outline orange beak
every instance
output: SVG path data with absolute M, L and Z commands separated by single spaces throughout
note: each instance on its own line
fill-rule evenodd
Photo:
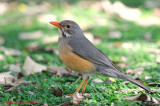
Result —
M 56 26 L 60 28 L 64 27 L 60 25 L 59 22 L 51 21 L 49 23 Z

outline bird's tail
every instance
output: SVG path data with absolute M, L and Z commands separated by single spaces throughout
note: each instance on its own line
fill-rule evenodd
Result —
M 151 93 L 152 91 L 147 87 L 141 83 L 141 82 L 134 79 L 126 75 L 119 71 L 117 71 L 118 69 L 117 70 L 109 69 L 103 69 L 105 70 L 101 70 L 101 74 L 102 72 L 104 76 L 105 73 L 105 75 L 116 78 L 127 80 L 137 85 L 142 88 Z
M 146 90 L 151 93 L 152 92 L 151 89 L 142 84 L 141 82 L 134 79 L 122 73 L 120 73 L 121 75 L 120 74 L 121 78 L 122 79 L 127 80 L 133 83 Z

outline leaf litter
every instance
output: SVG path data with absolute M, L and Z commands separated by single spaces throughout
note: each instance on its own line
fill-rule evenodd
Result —
M 31 32 L 21 32 L 18 36 L 19 39 L 22 40 L 28 40 L 37 39 L 43 36 L 43 34 L 41 30 L 37 30 L 39 31 Z
M 57 66 L 48 66 L 48 67 L 35 62 L 36 61 L 32 60 L 28 55 L 26 58 L 23 66 L 24 72 L 22 72 L 22 68 L 18 65 L 13 64 L 9 65 L 9 70 L 11 71 L 7 72 L 0 73 L 0 85 L 5 86 L 3 87 L 8 87 L 6 88 L 8 89 L 3 92 L 8 92 L 13 90 L 16 89 L 17 89 L 19 93 L 20 92 L 19 85 L 24 85 L 33 84 L 35 88 L 37 88 L 36 83 L 29 81 L 24 81 L 22 78 L 25 76 L 23 75 L 27 76 L 35 73 L 40 73 L 44 71 L 48 71 L 52 73 L 56 76 L 60 77 L 65 76 L 73 76 L 77 77 L 78 75 L 78 74 L 73 72 L 73 71 L 66 68 L 61 67 Z M 63 91 L 58 87 L 51 86 L 51 87 L 53 90 L 53 94 L 58 97 L 58 96 L 62 96 L 63 95 Z M 15 75 L 12 74 L 15 73 Z
M 52 85 L 51 84 L 52 91 L 53 89 L 53 93 L 56 97 L 60 97 L 63 96 L 63 90 L 59 87 L 55 87 Z
M 47 71 L 48 71 L 54 74 L 55 75 L 60 77 L 65 76 L 72 76 L 72 77 L 76 76 L 77 78 L 78 74 L 71 70 L 67 68 L 65 68 L 58 66 L 48 66 Z
M 83 93 L 77 93 L 79 92 L 75 93 L 71 96 L 66 96 L 64 97 L 69 97 L 73 98 L 69 101 L 63 102 L 65 103 L 60 104 L 60 106 L 64 106 L 73 105 L 83 104 L 81 101 L 85 99 L 90 97 L 90 94 L 86 93 L 82 94 Z
M 136 96 L 126 97 L 125 96 L 124 100 L 129 101 L 136 101 L 134 100 L 142 101 L 142 103 L 148 106 L 150 106 L 159 105 L 160 99 L 160 98 L 152 97 L 147 95 L 143 93 L 141 94 Z
M 48 67 L 37 63 L 28 56 L 27 56 L 23 66 L 23 68 L 25 71 L 25 75 L 29 75 L 35 73 L 44 71 L 48 71 L 59 77 L 66 76 L 78 76 L 76 72 L 75 74 L 72 70 L 58 66 L 48 66 Z M 17 89 L 19 93 L 20 92 L 19 85 L 25 85 L 32 84 L 36 87 L 35 83 L 34 83 L 30 81 L 25 81 L 16 77 L 12 76 L 11 73 L 13 71 L 18 72 L 20 75 L 21 70 L 20 66 L 12 64 L 9 66 L 10 70 L 11 71 L 0 74 L 1 75 L 3 74 L 8 76 L 12 80 L 8 80 L 8 78 L 6 82 L 6 79 L 7 77 L 1 82 L 5 82 L 0 84 L 4 86 L 9 88 L 5 91 L 3 92 L 8 92 L 14 90 L 12 89 Z M 71 104 L 75 105 L 80 104 L 81 101 L 86 98 L 90 97 L 89 94 L 83 94 L 83 95 L 80 93 L 75 93 L 75 94 L 70 97 L 72 97 L 71 101 L 68 101 L 61 104 L 63 106 L 65 104 Z M 61 88 L 52 86 L 51 87 L 53 90 L 53 94 L 57 97 L 63 96 L 63 90 Z M 131 74 L 133 74 L 137 73 L 142 74 L 142 73 L 144 69 L 142 68 L 138 69 L 132 70 Z M 149 101 L 152 101 L 153 103 L 157 103 L 157 99 L 156 99 L 152 97 L 152 100 Z M 139 98 L 134 100 L 141 100 L 139 96 L 139 95 L 133 98 Z M 102 82 L 98 80 L 97 84 Z M 155 84 L 151 83 L 149 84 L 152 86 Z M 32 94 L 33 94 L 33 92 L 29 92 Z M 142 94 L 142 99 L 144 98 Z M 126 58 L 123 60 L 126 61 Z M 127 99 L 125 98 L 125 100 L 129 100 Z M 8 83 L 9 81 L 11 82 L 9 83 Z M 156 85 L 159 86 L 159 84 Z M 148 95 L 147 98 L 149 98 Z M 137 88 L 136 91 L 137 93 Z M 128 73 L 130 73 L 129 71 Z M 2 78 L 1 76 L 0 78 Z M 130 98 L 129 99 L 130 101 Z M 148 104 L 148 101 L 147 102 Z
M 47 69 L 47 67 L 43 65 L 39 64 L 34 61 L 28 56 L 27 57 L 24 63 L 23 68 L 25 70 L 25 74 L 28 75 L 33 74 L 37 72 L 42 72 L 42 71 Z
M 0 46 L 0 51 L 3 51 L 5 55 L 19 56 L 23 56 L 22 55 L 21 51 L 15 49 L 3 47 L 4 46 Z

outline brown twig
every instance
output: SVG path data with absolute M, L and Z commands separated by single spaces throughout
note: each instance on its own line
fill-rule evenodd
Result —
M 30 81 L 24 81 L 19 83 L 5 84 L 0 84 L 1 85 L 5 87 L 9 87 L 10 88 L 6 90 L 3 92 L 8 92 L 13 90 L 13 89 L 17 88 L 20 93 L 20 90 L 18 86 L 21 85 L 28 85 L 34 83 Z

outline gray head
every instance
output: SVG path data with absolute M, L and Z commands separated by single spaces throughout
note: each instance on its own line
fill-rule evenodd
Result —
M 65 21 L 61 21 L 60 23 L 52 21 L 50 23 L 58 27 L 59 33 L 60 33 L 60 37 L 68 38 L 74 36 L 83 36 L 83 34 L 78 24 L 73 21 L 69 20 L 63 20 Z

